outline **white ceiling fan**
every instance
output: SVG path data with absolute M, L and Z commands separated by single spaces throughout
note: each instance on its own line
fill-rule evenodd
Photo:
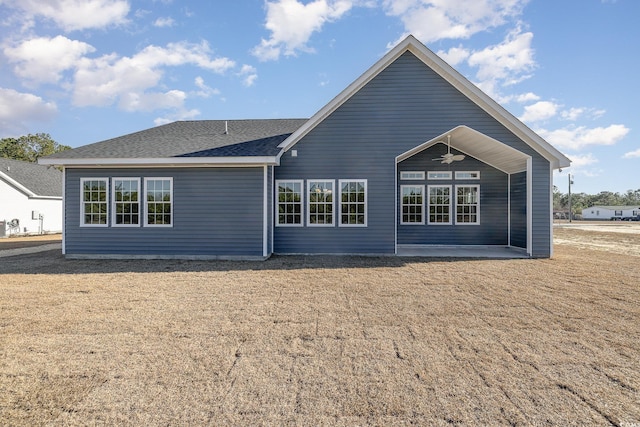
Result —
M 466 155 L 455 155 L 450 152 L 450 135 L 448 135 L 447 138 L 447 153 L 438 158 L 432 159 L 434 161 L 441 161 L 441 163 L 446 164 L 450 164 L 455 161 L 460 161 L 464 159 Z M 443 141 L 438 141 L 441 142 Z

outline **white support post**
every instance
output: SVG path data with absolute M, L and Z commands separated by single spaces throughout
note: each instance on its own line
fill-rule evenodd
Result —
M 532 159 L 530 156 L 527 160 L 527 178 L 526 176 L 527 184 L 527 252 L 529 256 L 532 256 L 533 234 L 533 211 L 533 176 Z

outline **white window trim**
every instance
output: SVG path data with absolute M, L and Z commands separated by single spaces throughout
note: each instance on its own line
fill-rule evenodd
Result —
M 427 185 L 426 202 L 426 210 L 425 215 L 428 215 L 426 220 L 428 225 L 440 226 L 453 225 L 453 202 L 452 185 Z M 449 188 L 449 222 L 431 222 L 430 217 L 430 209 L 431 205 L 430 196 L 430 188 Z
M 480 171 L 455 171 L 455 179 L 458 180 L 479 180 L 480 178 Z M 477 176 L 463 176 L 466 174 L 474 174 Z
M 338 192 L 339 199 L 338 204 L 338 227 L 368 227 L 368 186 L 367 179 L 339 179 L 338 182 L 339 191 Z M 363 183 L 364 191 L 364 224 L 343 224 L 342 221 L 342 184 L 351 182 L 359 182 Z
M 275 181 L 275 213 L 274 211 L 275 219 L 275 225 L 278 227 L 304 227 L 304 212 L 305 190 L 304 181 L 299 179 L 281 179 Z M 300 215 L 300 223 L 296 224 L 279 223 L 279 209 L 280 203 L 278 195 L 279 195 L 279 189 L 280 183 L 293 183 L 300 184 L 300 206 L 301 210 Z
M 109 227 L 109 208 L 110 210 L 109 201 L 109 177 L 88 177 L 86 178 L 80 178 L 80 227 Z M 89 224 L 85 223 L 85 214 L 84 209 L 85 205 L 84 198 L 84 183 L 88 181 L 106 181 L 106 204 L 107 208 L 106 217 L 106 224 Z
M 403 225 L 425 225 L 425 218 L 426 214 L 425 209 L 425 185 L 400 185 L 400 223 Z M 422 193 L 422 202 L 421 206 L 422 212 L 422 221 L 418 222 L 404 222 L 403 219 L 404 218 L 403 207 L 405 206 L 403 202 L 403 189 L 408 187 L 420 188 Z
M 453 179 L 453 175 L 451 171 L 428 171 L 427 174 L 427 180 L 449 180 Z M 435 177 L 431 175 L 433 174 L 444 174 L 447 176 L 443 177 Z
M 144 198 L 144 212 L 143 226 L 153 228 L 169 228 L 173 227 L 175 222 L 174 207 L 174 194 L 173 177 L 144 177 L 144 188 L 142 193 Z M 156 180 L 170 180 L 170 196 L 171 224 L 148 224 L 148 207 L 147 192 L 148 182 Z
M 425 172 L 423 171 L 401 171 L 400 174 L 400 180 L 425 180 Z M 416 176 L 411 176 L 414 175 Z
M 306 194 L 308 196 L 306 205 L 307 211 L 306 219 L 307 221 L 307 226 L 312 227 L 335 227 L 335 200 L 336 196 L 335 185 L 335 180 L 327 179 L 307 179 Z M 331 218 L 332 222 L 328 224 L 311 223 L 311 196 L 310 198 L 311 183 L 330 183 L 332 190 L 332 203 L 331 201 L 332 211 Z
M 455 201 L 455 213 L 454 211 L 455 219 L 455 224 L 462 226 L 473 226 L 480 225 L 480 210 L 481 206 L 480 197 L 480 184 L 473 184 L 469 185 L 465 184 L 455 185 L 454 193 Z M 460 187 L 476 187 L 477 195 L 478 200 L 476 205 L 477 207 L 476 222 L 457 222 L 457 209 L 458 205 L 457 198 L 457 189 Z
M 141 181 L 139 177 L 111 177 L 111 223 L 112 227 L 135 228 L 139 228 L 142 224 L 142 220 L 141 216 L 143 216 L 140 208 L 142 195 Z M 116 186 L 114 182 L 119 180 L 124 181 L 136 181 L 138 185 L 138 213 L 139 219 L 138 224 L 117 224 L 116 219 L 116 196 L 115 198 Z

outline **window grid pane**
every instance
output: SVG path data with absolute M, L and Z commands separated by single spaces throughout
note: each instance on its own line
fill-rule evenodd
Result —
M 113 179 L 114 195 L 114 206 L 115 212 L 114 225 L 138 225 L 140 220 L 139 211 L 139 179 Z
M 451 222 L 450 211 L 450 194 L 451 190 L 449 186 L 429 186 L 429 223 L 449 224 Z
M 277 222 L 278 225 L 302 225 L 302 181 L 277 181 L 277 209 L 278 213 Z
M 401 204 L 402 210 L 401 219 L 401 223 L 406 224 L 424 224 L 423 211 L 423 196 L 424 186 L 401 186 L 401 198 L 402 196 Z
M 366 183 L 363 179 L 356 181 L 341 181 L 341 204 L 340 225 L 366 225 Z
M 456 186 L 456 222 L 459 223 L 474 224 L 479 223 L 479 196 L 478 186 Z
M 171 179 L 145 179 L 146 191 L 147 219 L 147 225 L 171 225 L 172 221 L 171 202 L 172 202 Z
M 107 225 L 107 214 L 108 210 L 107 203 L 107 179 L 83 179 L 82 182 L 83 225 Z
M 309 215 L 309 225 L 333 225 L 333 181 L 308 181 Z

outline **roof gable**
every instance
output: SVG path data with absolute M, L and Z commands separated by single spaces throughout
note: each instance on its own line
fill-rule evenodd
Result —
M 554 169 L 570 166 L 570 160 L 478 88 L 415 38 L 410 35 L 392 49 L 363 74 L 320 110 L 283 142 L 279 146 L 285 152 L 292 147 L 390 65 L 406 52 L 411 53 L 474 103 L 517 136 L 524 142 L 549 161 Z
M 10 184 L 31 197 L 49 197 L 62 198 L 62 172 L 57 169 L 32 163 L 3 158 L 0 158 L 0 178 L 10 183 Z

